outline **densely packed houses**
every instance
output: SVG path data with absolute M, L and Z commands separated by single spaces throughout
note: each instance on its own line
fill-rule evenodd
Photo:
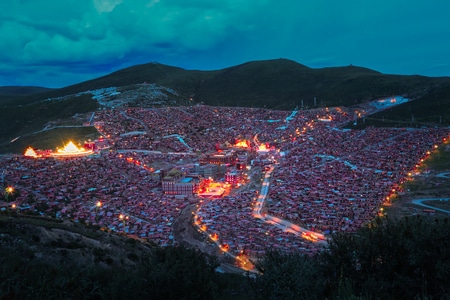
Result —
M 164 194 L 155 171 L 199 162 L 199 156 L 215 151 L 218 145 L 233 145 L 239 140 L 249 140 L 252 147 L 265 142 L 275 149 L 266 163 L 274 164 L 275 168 L 270 179 L 270 188 L 265 203 L 265 213 L 325 234 L 340 231 L 352 232 L 373 218 L 382 204 L 425 156 L 450 135 L 448 128 L 395 129 L 369 128 L 362 130 L 343 130 L 342 125 L 350 121 L 353 115 L 338 108 L 294 111 L 274 111 L 257 108 L 242 108 L 194 106 L 151 109 L 145 108 L 132 108 L 98 111 L 91 120 L 112 147 L 93 156 L 61 159 L 47 158 L 30 158 L 19 155 L 3 156 L 0 160 L 3 184 L 12 186 L 20 192 L 14 200 L 19 209 L 32 209 L 59 218 L 68 218 L 78 222 L 84 222 L 152 241 L 160 245 L 175 244 L 172 224 L 188 204 L 198 204 L 196 215 L 208 234 L 213 234 L 234 253 L 244 250 L 249 253 L 262 254 L 267 248 L 311 253 L 317 250 L 319 246 L 254 217 L 252 213 L 258 191 L 240 188 L 230 195 L 215 199 L 202 200 L 194 196 L 185 198 Z

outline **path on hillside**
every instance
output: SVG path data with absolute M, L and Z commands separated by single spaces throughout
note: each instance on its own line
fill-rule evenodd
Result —
M 432 210 L 438 211 L 449 214 L 450 216 L 450 211 L 433 206 L 425 204 L 423 204 L 423 202 L 428 201 L 449 201 L 450 199 L 450 198 L 423 198 L 421 199 L 416 199 L 412 200 L 412 203 L 417 205 L 425 207 L 429 209 L 434 209 Z

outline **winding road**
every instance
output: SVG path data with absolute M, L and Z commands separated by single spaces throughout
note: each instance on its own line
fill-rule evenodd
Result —
M 287 232 L 293 233 L 297 236 L 319 243 L 328 243 L 324 235 L 304 228 L 285 220 L 270 215 L 264 214 L 260 214 L 262 209 L 269 190 L 269 187 L 271 174 L 275 168 L 272 164 L 269 169 L 265 174 L 260 193 L 258 196 L 256 204 L 253 210 L 253 216 L 277 227 Z
M 423 202 L 428 201 L 449 201 L 450 199 L 450 198 L 424 198 L 422 199 L 418 199 L 412 200 L 412 203 L 417 205 L 425 207 L 429 209 L 433 209 L 433 210 L 442 212 L 446 213 L 450 215 L 450 211 L 432 206 L 424 204 L 423 203 Z

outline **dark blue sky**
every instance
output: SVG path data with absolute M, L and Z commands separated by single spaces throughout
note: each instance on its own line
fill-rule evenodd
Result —
M 371 1 L 349 0 L 340 1 L 330 0 L 188 0 L 0 0 L 0 86 L 11 85 L 34 85 L 50 87 L 61 87 L 98 77 L 128 66 L 155 61 L 187 69 L 208 70 L 219 69 L 254 60 L 285 58 L 293 60 L 312 68 L 352 65 L 367 67 L 386 74 L 438 76 L 450 76 L 450 0 L 385 0 Z

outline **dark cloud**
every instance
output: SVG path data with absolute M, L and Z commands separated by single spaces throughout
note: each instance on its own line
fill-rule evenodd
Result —
M 319 0 L 315 1 L 269 0 L 254 1 L 246 0 L 225 0 L 221 1 L 199 0 L 93 0 L 89 1 L 67 0 L 63 1 L 41 0 L 26 1 L 4 0 L 0 4 L 0 53 L 0 85 L 40 85 L 54 87 L 67 85 L 94 78 L 127 66 L 154 61 L 191 69 L 219 69 L 252 60 L 279 58 L 288 58 L 311 67 L 338 66 L 352 64 L 368 67 L 384 73 L 403 74 L 418 74 L 430 76 L 450 76 L 450 43 L 448 39 L 450 24 L 447 14 L 450 4 L 447 0 L 414 1 L 396 0 L 383 0 L 369 3 L 356 0 L 343 1 Z

